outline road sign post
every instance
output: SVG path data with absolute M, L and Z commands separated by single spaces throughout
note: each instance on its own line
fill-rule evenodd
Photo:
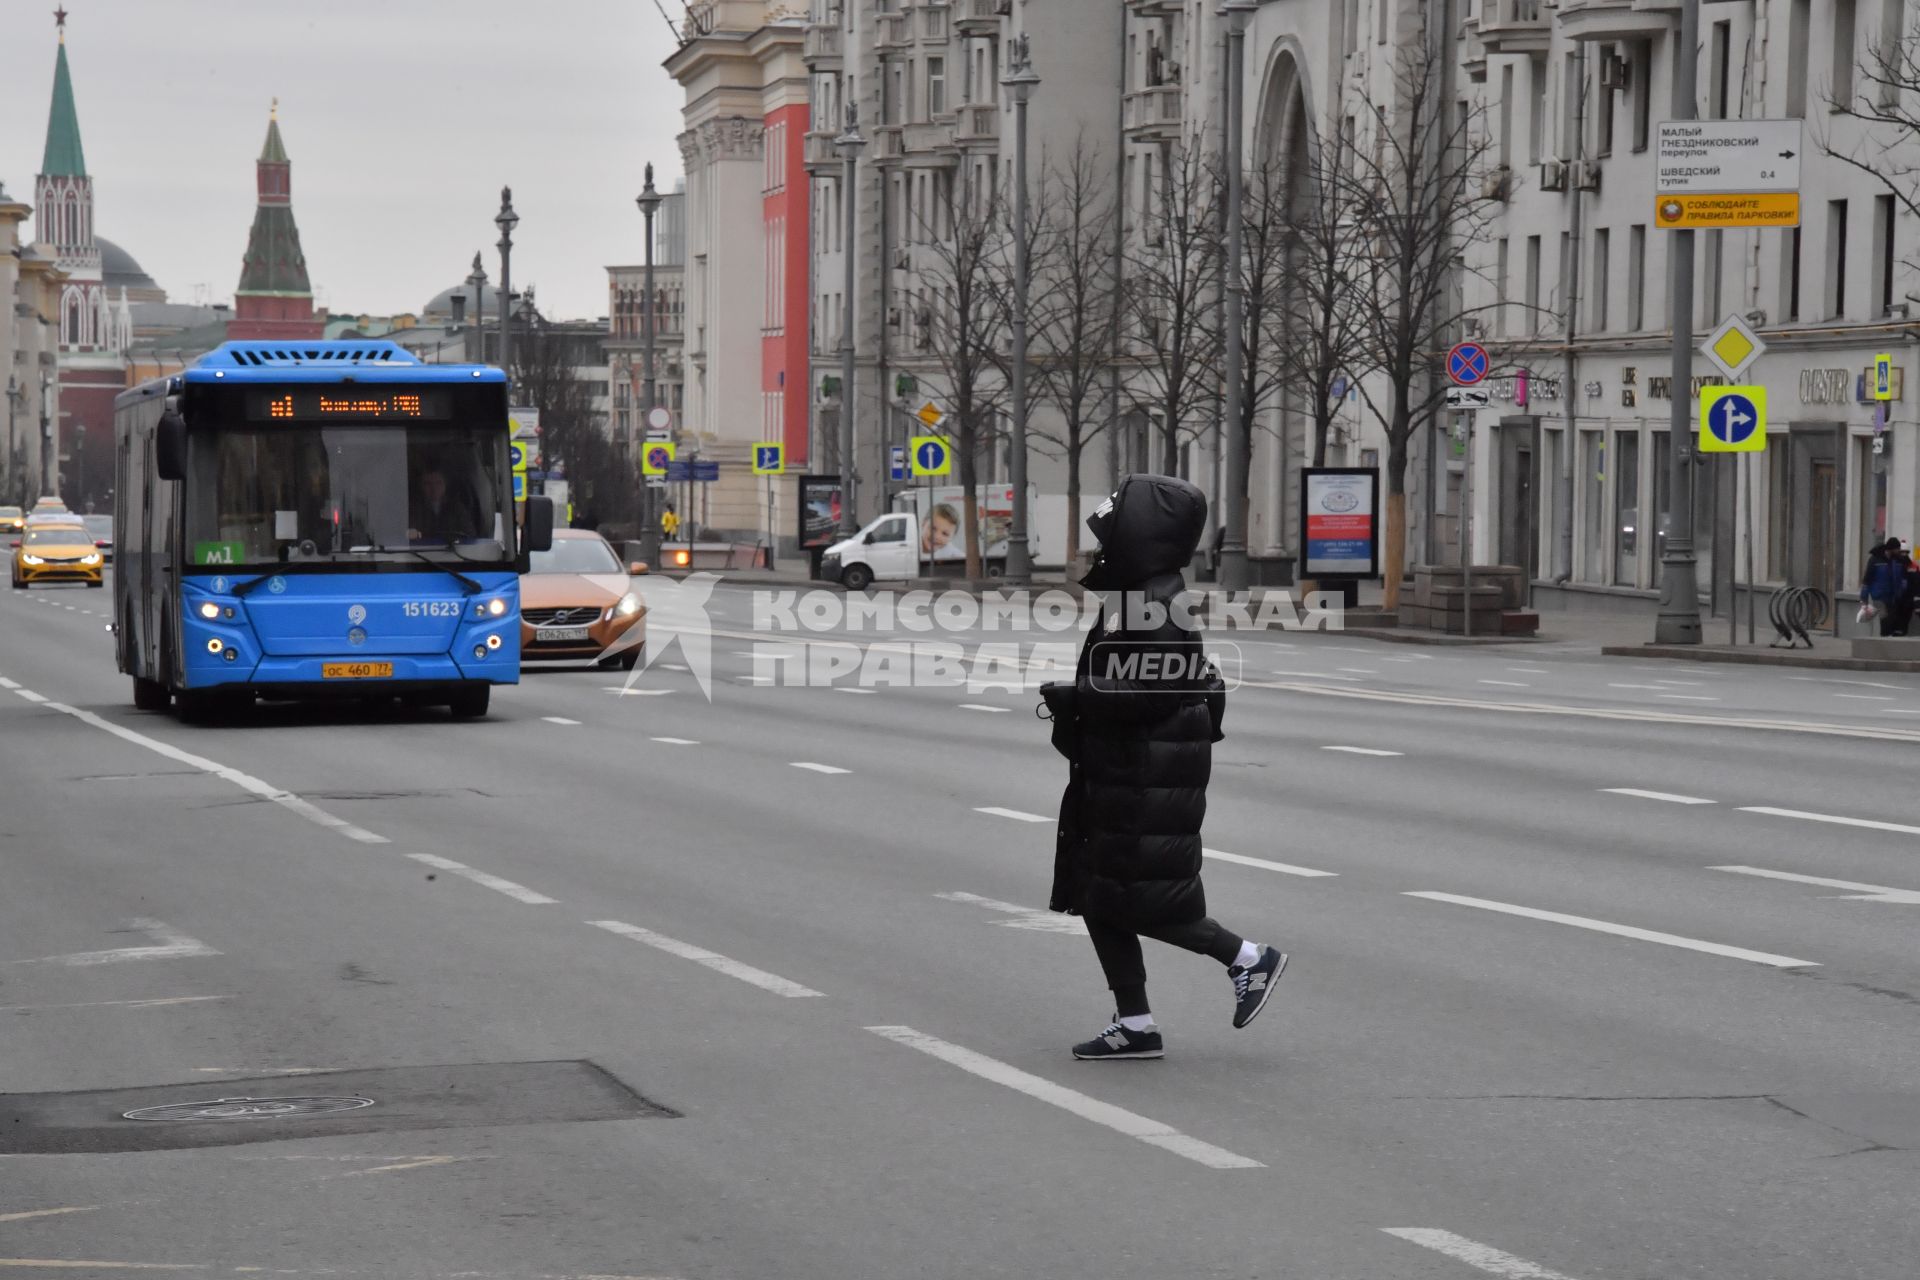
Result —
M 1687 447 L 1693 346 L 1695 244 L 1690 222 L 1678 217 L 1658 223 L 1675 228 L 1669 251 L 1670 282 L 1668 299 L 1671 346 L 1669 440 L 1669 531 L 1661 558 L 1660 597 L 1655 636 L 1656 643 L 1698 645 L 1702 639 L 1692 521 L 1692 449 Z M 1678 120 L 1660 126 L 1661 156 L 1665 157 L 1670 129 L 1677 142 L 1702 136 L 1688 132 L 1696 128 L 1697 65 L 1694 56 L 1673 58 L 1672 100 Z M 1678 39 L 1673 47 L 1689 51 L 1698 48 L 1700 0 L 1682 0 Z M 1700 176 L 1674 173 L 1676 182 Z M 1676 150 L 1676 169 L 1684 157 Z M 1660 195 L 1657 204 L 1674 198 Z M 1731 122 L 1744 127 L 1752 122 Z

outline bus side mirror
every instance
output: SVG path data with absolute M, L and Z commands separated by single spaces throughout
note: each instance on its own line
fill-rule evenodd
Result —
M 523 535 L 523 548 L 529 552 L 544 552 L 550 550 L 553 544 L 554 510 L 551 498 L 537 495 L 528 497 L 526 501 Z
M 159 477 L 166 481 L 180 481 L 186 478 L 187 435 L 185 421 L 177 412 L 167 411 L 161 417 L 157 427 L 155 441 L 155 466 Z

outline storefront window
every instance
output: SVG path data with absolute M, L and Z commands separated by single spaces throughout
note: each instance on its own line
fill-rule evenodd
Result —
M 1784 582 L 1788 576 L 1789 487 L 1790 465 L 1790 437 L 1784 435 L 1769 441 L 1769 448 L 1758 457 L 1764 459 L 1765 476 L 1761 517 L 1765 522 L 1766 538 L 1765 572 L 1769 581 Z
M 1667 537 L 1670 530 L 1670 510 L 1671 458 L 1668 433 L 1658 432 L 1652 436 L 1653 465 L 1651 479 L 1652 509 L 1655 514 L 1653 527 L 1653 555 L 1657 564 L 1666 554 Z M 1654 577 L 1657 584 L 1658 576 L 1657 570 Z
M 1853 463 L 1858 495 L 1857 514 L 1859 525 L 1858 562 L 1863 565 L 1868 551 L 1877 543 L 1884 542 L 1888 535 L 1886 515 L 1887 487 L 1887 456 L 1873 454 L 1873 438 L 1856 438 Z M 1910 542 L 1911 535 L 1902 536 L 1902 542 Z
M 1604 559 L 1607 536 L 1605 496 L 1605 453 L 1602 433 L 1598 431 L 1582 431 L 1580 438 L 1580 502 L 1583 515 L 1582 536 L 1583 554 L 1581 580 L 1597 584 L 1604 582 Z
M 1639 584 L 1640 549 L 1645 542 L 1639 480 L 1639 437 L 1637 432 L 1621 431 L 1614 434 L 1613 440 L 1615 561 L 1614 580 L 1617 585 L 1635 586 Z

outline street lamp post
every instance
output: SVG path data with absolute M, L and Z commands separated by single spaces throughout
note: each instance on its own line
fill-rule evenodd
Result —
M 1692 483 L 1693 461 L 1690 385 L 1693 342 L 1694 231 L 1670 230 L 1671 411 L 1669 429 L 1670 462 L 1668 531 L 1661 564 L 1660 599 L 1655 641 L 1664 644 L 1700 644 L 1702 637 L 1696 566 L 1693 547 Z M 1697 118 L 1696 95 L 1699 0 L 1684 0 L 1675 63 L 1671 117 L 1678 122 Z
M 53 383 L 51 373 L 43 367 L 41 373 L 40 424 L 42 440 L 40 494 L 58 495 L 57 470 L 58 465 L 57 450 L 55 445 L 52 401 Z
M 851 537 L 857 530 L 854 499 L 855 474 L 854 457 L 854 374 L 855 364 L 854 307 L 855 293 L 855 244 L 857 235 L 856 164 L 865 141 L 859 130 L 857 104 L 849 101 L 846 108 L 845 129 L 834 142 L 844 158 L 843 201 L 845 208 L 845 270 L 841 346 L 842 379 L 840 392 L 839 455 L 841 482 L 841 512 L 840 531 L 843 537 Z
M 519 219 L 512 207 L 510 187 L 503 186 L 501 194 L 501 209 L 494 220 L 501 233 L 497 244 L 501 257 L 501 284 L 499 292 L 500 313 L 500 367 L 511 375 L 511 302 L 510 267 L 511 237 Z
M 7 434 L 4 458 L 5 468 L 4 484 L 0 486 L 0 493 L 19 503 L 19 477 L 17 473 L 19 462 L 15 441 L 17 411 L 26 394 L 16 375 L 9 373 L 5 394 L 8 402 Z
M 1011 369 L 1012 425 L 1011 467 L 1012 507 L 1005 572 L 1008 585 L 1027 586 L 1032 574 L 1028 520 L 1027 463 L 1027 394 L 1029 254 L 1028 223 L 1027 131 L 1028 104 L 1040 81 L 1031 64 L 1029 36 L 1024 34 L 1010 42 L 1008 53 L 1009 70 L 1001 82 L 1013 101 L 1015 112 L 1015 162 L 1014 217 L 1015 258 Z
M 1220 10 L 1226 21 L 1227 105 L 1224 145 L 1227 164 L 1227 211 L 1225 281 L 1225 413 L 1228 431 L 1227 485 L 1221 558 L 1218 570 L 1222 587 L 1231 592 L 1249 588 L 1247 533 L 1250 433 L 1243 406 L 1243 372 L 1244 282 L 1242 278 L 1243 237 L 1243 161 L 1241 137 L 1244 105 L 1244 43 L 1247 24 L 1257 6 L 1256 0 L 1224 0 Z
M 469 287 L 473 295 L 472 313 L 472 331 L 482 337 L 478 351 L 470 352 L 473 359 L 484 360 L 484 333 L 485 329 L 484 290 L 487 280 L 480 251 L 476 251 L 470 273 L 465 282 Z
M 664 198 L 655 188 L 653 165 L 645 165 L 644 191 L 635 199 L 644 219 L 644 264 L 642 318 L 644 373 L 639 455 L 644 458 L 647 432 L 651 430 L 650 417 L 656 401 L 655 248 L 654 223 L 656 213 Z M 653 490 L 643 473 L 641 480 L 641 501 L 640 506 L 642 559 L 652 566 L 659 559 L 661 532 L 653 507 Z

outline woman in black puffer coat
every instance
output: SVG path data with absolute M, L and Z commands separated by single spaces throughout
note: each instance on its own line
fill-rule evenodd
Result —
M 1199 633 L 1183 624 L 1184 566 L 1191 560 L 1205 527 L 1207 502 L 1198 487 L 1172 476 L 1130 475 L 1087 522 L 1102 550 L 1084 585 L 1110 594 L 1100 622 L 1081 651 L 1074 682 L 1045 685 L 1041 692 L 1054 723 L 1053 742 L 1072 765 L 1059 821 L 1051 910 L 1083 915 L 1118 1008 L 1114 1022 L 1099 1037 L 1074 1047 L 1074 1056 L 1088 1061 L 1162 1057 L 1163 1044 L 1146 1000 L 1141 935 L 1213 957 L 1227 966 L 1235 985 L 1235 1026 L 1245 1026 L 1263 1007 L 1288 958 L 1280 951 L 1248 942 L 1208 917 L 1201 877 L 1203 823 L 1212 744 L 1219 739 L 1225 689 L 1205 658 Z

